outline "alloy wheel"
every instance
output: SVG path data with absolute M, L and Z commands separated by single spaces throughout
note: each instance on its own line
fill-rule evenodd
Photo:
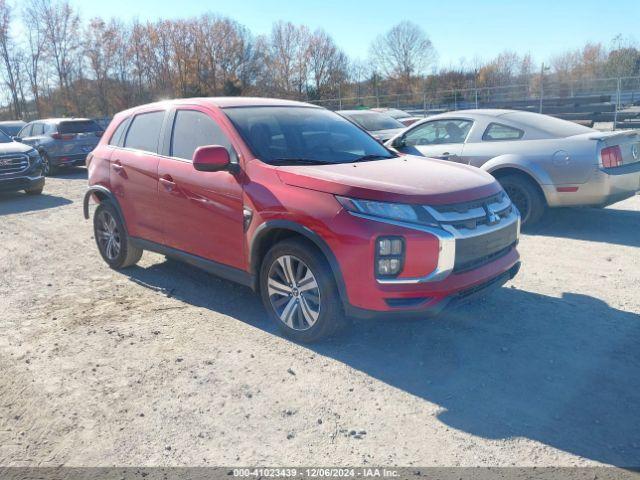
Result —
M 100 217 L 100 221 L 96 233 L 99 245 L 104 254 L 110 261 L 114 261 L 120 253 L 121 247 L 121 239 L 120 232 L 114 217 L 108 211 L 102 211 Z
M 270 267 L 267 286 L 270 303 L 276 314 L 282 322 L 290 328 L 299 331 L 309 330 L 317 321 L 320 313 L 320 290 L 316 278 L 308 265 L 298 258 L 292 255 L 284 255 L 277 258 Z
M 50 165 L 48 157 L 45 155 L 42 156 L 43 173 L 46 177 L 47 176 L 50 174 Z

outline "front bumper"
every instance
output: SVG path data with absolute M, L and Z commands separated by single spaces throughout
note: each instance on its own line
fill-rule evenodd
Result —
M 567 185 L 543 185 L 549 207 L 588 206 L 607 206 L 635 195 L 640 189 L 640 161 L 620 167 L 603 169 L 599 168 L 595 169 L 589 180 L 583 184 Z M 557 188 L 577 188 L 577 191 L 565 192 L 558 192 Z
M 455 298 L 472 289 L 476 289 L 497 278 L 509 278 L 516 273 L 519 260 L 517 248 L 519 225 L 519 214 L 513 209 L 507 210 L 496 224 L 479 225 L 474 228 L 456 228 L 451 224 L 443 224 L 442 229 L 379 219 L 375 220 L 356 213 L 342 212 L 332 220 L 333 235 L 325 240 L 336 257 L 344 282 L 344 298 L 345 308 L 349 314 L 358 317 L 365 317 L 398 312 L 405 314 L 413 312 L 427 313 L 440 311 Z M 376 276 L 374 269 L 376 242 L 379 237 L 400 237 L 404 240 L 405 252 L 402 272 L 396 277 L 388 278 Z M 468 214 L 452 211 L 442 215 L 449 221 Z
M 37 175 L 33 176 L 27 176 L 12 178 L 0 179 L 0 192 L 10 192 L 35 189 L 43 187 L 45 183 L 45 177 L 41 175 Z

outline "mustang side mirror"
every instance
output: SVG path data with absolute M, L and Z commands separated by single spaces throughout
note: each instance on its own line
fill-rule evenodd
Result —
M 229 168 L 230 164 L 230 156 L 228 151 L 225 147 L 217 145 L 210 146 L 203 146 L 196 149 L 193 156 L 193 165 L 196 171 L 211 172 L 225 170 Z
M 406 146 L 405 137 L 402 135 L 393 139 L 392 143 L 391 141 L 391 146 L 394 148 L 398 149 L 403 148 Z

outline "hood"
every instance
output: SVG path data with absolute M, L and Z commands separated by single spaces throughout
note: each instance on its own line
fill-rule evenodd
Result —
M 388 140 L 398 134 L 404 131 L 404 128 L 399 128 L 397 129 L 393 129 L 374 131 L 369 132 L 373 137 L 379 140 L 384 141 Z
M 350 197 L 393 202 L 436 205 L 458 203 L 483 198 L 499 192 L 501 188 L 497 181 L 489 174 L 475 167 L 429 158 L 406 155 L 393 159 L 356 163 L 310 166 L 287 166 L 277 167 L 277 172 L 281 181 L 289 185 Z
M 13 142 L 4 143 L 0 143 L 0 155 L 15 153 L 25 153 L 29 151 L 33 150 L 33 147 L 25 144 L 13 141 Z

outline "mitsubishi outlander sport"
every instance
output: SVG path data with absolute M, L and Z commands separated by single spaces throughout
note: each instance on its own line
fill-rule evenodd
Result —
M 136 264 L 145 249 L 173 257 L 259 291 L 267 311 L 283 332 L 297 341 L 310 342 L 334 333 L 348 317 L 397 316 L 434 314 L 490 287 L 500 286 L 516 274 L 520 266 L 517 250 L 520 215 L 492 175 L 465 165 L 395 154 L 348 120 L 323 108 L 292 101 L 246 98 L 207 98 L 170 101 L 142 106 L 116 115 L 95 150 L 88 156 L 89 188 L 84 200 L 84 216 L 89 219 L 89 200 L 99 203 L 94 213 L 95 238 L 100 254 L 109 266 L 117 270 Z

